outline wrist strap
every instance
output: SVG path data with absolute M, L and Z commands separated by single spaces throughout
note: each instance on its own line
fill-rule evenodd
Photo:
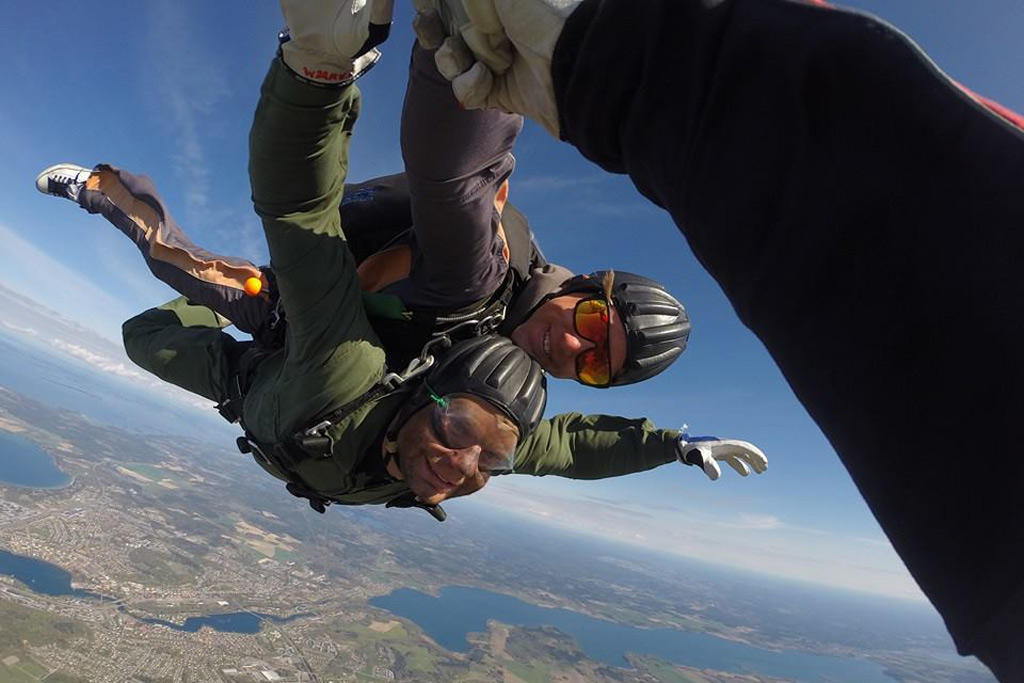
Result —
M 336 82 L 328 83 L 311 79 L 307 77 L 290 67 L 284 59 L 282 48 L 278 47 L 277 57 L 290 75 L 297 80 L 309 86 L 326 89 L 341 89 L 347 87 L 353 83 L 357 76 L 352 71 L 348 72 L 347 77 Z

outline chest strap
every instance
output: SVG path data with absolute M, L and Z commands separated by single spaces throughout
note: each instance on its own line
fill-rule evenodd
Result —
M 386 372 L 379 382 L 361 395 L 325 415 L 310 427 L 298 431 L 282 442 L 269 445 L 260 444 L 246 427 L 242 418 L 241 409 L 253 366 L 248 366 L 248 377 L 240 371 L 234 377 L 231 397 L 216 407 L 231 422 L 239 422 L 246 435 L 236 438 L 236 446 L 241 453 L 250 454 L 270 465 L 287 479 L 286 488 L 292 495 L 306 499 L 313 510 L 323 515 L 330 504 L 341 502 L 323 496 L 304 481 L 297 471 L 302 462 L 314 458 L 330 458 L 333 452 L 334 441 L 328 432 L 333 425 L 345 419 L 370 402 L 397 390 L 404 384 L 429 370 L 434 365 L 434 356 L 427 352 L 433 347 L 428 345 L 421 356 L 413 360 L 401 374 Z M 415 500 L 409 491 L 388 502 L 387 507 L 421 507 L 441 522 L 447 515 L 439 506 L 430 506 Z

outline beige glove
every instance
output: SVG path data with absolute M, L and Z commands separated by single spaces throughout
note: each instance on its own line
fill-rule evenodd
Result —
M 413 24 L 421 45 L 427 49 L 438 49 L 435 58 L 439 70 L 452 84 L 455 97 L 466 108 L 496 108 L 523 115 L 540 123 L 555 137 L 559 137 L 558 116 L 551 76 L 551 64 L 554 48 L 565 21 L 581 0 L 413 0 L 418 14 Z
M 381 55 L 374 45 L 386 39 L 393 9 L 393 0 L 280 0 L 282 12 L 288 27 L 280 35 L 282 61 L 298 79 L 320 86 L 339 87 L 349 84 L 370 69 Z
M 693 437 L 683 431 L 677 443 L 677 459 L 682 464 L 699 466 L 710 480 L 717 480 L 721 475 L 720 461 L 727 464 L 741 476 L 746 476 L 753 472 L 761 475 L 767 468 L 767 458 L 761 450 L 749 442 L 737 440 L 725 440 L 707 436 Z

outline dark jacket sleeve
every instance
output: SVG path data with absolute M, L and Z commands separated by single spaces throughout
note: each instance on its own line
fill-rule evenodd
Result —
M 678 432 L 674 430 L 658 430 L 649 420 L 602 415 L 585 415 L 578 413 L 565 413 L 542 421 L 538 427 L 517 450 L 514 468 L 516 474 L 553 475 L 576 479 L 601 479 L 645 471 L 676 460 L 675 447 Z
M 450 84 L 441 77 L 434 63 L 433 54 L 414 46 L 402 119 L 401 142 L 411 200 L 415 239 L 411 277 L 388 289 L 409 304 L 452 309 L 470 305 L 490 296 L 500 285 L 507 270 L 497 229 L 500 217 L 494 206 L 495 193 L 515 168 L 511 150 L 522 127 L 522 117 L 493 110 L 462 110 L 453 95 Z
M 1024 138 L 1020 130 L 953 83 L 900 32 L 866 15 L 784 0 L 587 0 L 570 16 L 556 49 L 553 74 L 563 136 L 604 169 L 629 174 L 640 192 L 666 209 L 746 324 L 765 344 L 803 404 L 830 440 L 876 517 L 918 583 L 943 615 L 961 653 L 976 653 L 996 669 L 984 651 L 999 630 L 1019 634 L 1024 630 L 1024 510 L 1020 494 L 1024 461 L 1009 444 L 1016 443 L 1024 401 L 1023 280 L 1018 272 L 1024 247 Z

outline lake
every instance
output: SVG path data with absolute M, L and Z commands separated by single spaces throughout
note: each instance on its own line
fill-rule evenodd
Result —
M 99 600 L 112 600 L 99 594 L 74 588 L 71 584 L 71 574 L 62 568 L 44 561 L 11 553 L 0 548 L 0 575 L 11 576 L 36 593 L 51 596 L 67 596 Z M 223 632 L 250 634 L 258 633 L 264 621 L 284 623 L 309 614 L 305 613 L 284 617 L 248 612 L 240 612 L 189 617 L 181 624 L 154 618 L 143 618 L 132 613 L 121 605 L 120 610 L 145 623 L 164 626 L 183 632 L 196 632 L 204 626 Z
M 631 653 L 651 655 L 668 662 L 694 667 L 739 673 L 754 673 L 808 683 L 891 683 L 896 680 L 886 675 L 881 666 L 867 659 L 822 656 L 794 651 L 772 651 L 699 633 L 673 629 L 643 629 L 599 619 L 568 610 L 540 607 L 510 596 L 475 588 L 447 586 L 435 597 L 410 589 L 399 589 L 387 595 L 372 598 L 371 605 L 413 621 L 438 643 L 450 651 L 465 652 L 469 646 L 466 636 L 470 633 L 485 632 L 488 619 L 505 624 L 528 627 L 551 626 L 576 639 L 586 657 L 616 667 L 630 667 L 624 655 Z
M 58 467 L 53 457 L 31 441 L 14 433 L 0 431 L 0 484 L 5 484 L 29 488 L 60 488 L 70 484 L 73 480 Z
M 258 633 L 264 621 L 270 621 L 274 623 L 287 623 L 306 614 L 299 614 L 286 617 L 278 617 L 271 615 L 247 612 L 230 613 L 189 617 L 181 624 L 154 618 L 142 618 L 132 614 L 136 618 L 145 623 L 165 626 L 178 631 L 193 633 L 206 626 L 222 632 L 249 634 Z
M 13 577 L 34 592 L 50 596 L 67 596 L 91 599 L 104 599 L 101 595 L 71 587 L 71 574 L 62 568 L 47 562 L 33 558 L 14 554 L 0 548 L 0 574 Z

